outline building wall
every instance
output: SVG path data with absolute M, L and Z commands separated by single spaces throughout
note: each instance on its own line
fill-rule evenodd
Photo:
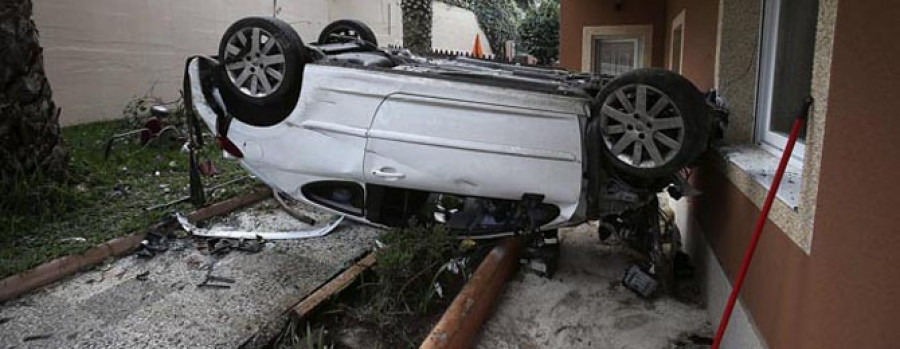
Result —
M 663 66 L 666 19 L 666 0 L 632 0 L 622 1 L 621 10 L 616 10 L 615 0 L 561 0 L 561 18 L 565 18 L 560 24 L 560 66 L 574 70 L 581 70 L 582 46 L 582 30 L 586 26 L 629 25 L 653 25 L 653 32 L 652 65 L 658 67 Z
M 718 14 L 718 0 L 670 0 L 667 4 L 664 61 L 664 66 L 668 67 L 671 58 L 672 28 L 672 22 L 683 10 L 685 13 L 682 72 L 681 73 L 690 80 L 702 91 L 706 91 L 714 87 L 716 52 L 717 22 Z
M 716 85 L 722 98 L 728 103 L 732 117 L 729 126 L 725 132 L 725 139 L 732 144 L 749 144 L 753 138 L 754 120 L 758 70 L 758 47 L 761 18 L 761 0 L 722 0 L 718 19 L 718 23 L 728 23 L 720 29 L 717 51 L 717 60 L 712 63 L 716 70 Z
M 34 2 L 34 19 L 40 32 L 48 78 L 57 104 L 63 109 L 59 123 L 67 125 L 118 118 L 130 98 L 149 95 L 171 101 L 178 98 L 185 57 L 195 54 L 216 54 L 220 38 L 228 26 L 239 18 L 250 16 L 272 16 L 274 9 L 272 0 L 195 0 L 189 1 L 167 0 L 82 0 L 78 1 L 43 0 Z M 381 39 L 388 38 L 392 43 L 402 37 L 399 21 L 399 0 L 297 0 L 278 2 L 279 12 L 278 17 L 290 23 L 307 43 L 315 41 L 321 29 L 334 18 L 359 18 L 370 24 Z M 387 7 L 392 4 L 392 13 L 388 14 Z
M 892 145 L 895 133 L 900 132 L 900 119 L 894 116 L 900 108 L 900 101 L 890 95 L 900 87 L 900 67 L 893 62 L 900 51 L 892 21 L 900 15 L 900 3 L 871 2 L 843 0 L 839 2 L 834 37 L 827 116 L 828 122 L 825 126 L 815 223 L 811 253 L 807 254 L 770 220 L 765 230 L 742 292 L 742 300 L 769 346 L 773 348 L 891 348 L 900 343 L 900 333 L 893 322 L 900 309 L 897 297 L 900 286 L 896 268 L 900 263 L 900 234 L 892 214 L 896 205 L 896 174 L 900 169 L 900 158 Z M 704 194 L 690 202 L 691 213 L 708 239 L 726 272 L 733 281 L 760 209 L 745 195 L 711 161 L 695 173 L 693 180 Z

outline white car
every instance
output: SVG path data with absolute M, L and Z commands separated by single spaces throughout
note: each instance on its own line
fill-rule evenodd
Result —
M 467 58 L 440 58 L 417 56 L 405 50 L 379 48 L 370 29 L 356 21 L 337 21 L 324 30 L 317 43 L 305 44 L 290 26 L 276 19 L 253 17 L 236 22 L 224 34 L 217 57 L 195 57 L 188 60 L 185 85 L 194 112 L 216 135 L 221 147 L 265 183 L 298 199 L 358 221 L 381 226 L 404 226 L 412 219 L 433 221 L 468 235 L 549 230 L 602 218 L 620 231 L 626 224 L 621 216 L 655 201 L 656 193 L 667 187 L 680 188 L 679 172 L 706 149 L 714 123 L 713 111 L 695 86 L 678 74 L 658 69 L 636 70 L 614 78 L 575 72 Z

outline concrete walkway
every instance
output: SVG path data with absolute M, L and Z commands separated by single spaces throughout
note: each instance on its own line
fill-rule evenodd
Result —
M 329 236 L 307 240 L 268 242 L 262 251 L 254 254 L 238 251 L 216 258 L 198 252 L 191 239 L 176 240 L 168 251 L 147 260 L 132 255 L 41 289 L 0 306 L 0 348 L 235 348 L 249 341 L 259 341 L 258 334 L 266 324 L 279 321 L 283 312 L 371 248 L 380 231 L 346 222 Z M 280 210 L 271 199 L 220 220 L 217 224 L 246 229 L 290 229 L 304 226 Z M 197 287 L 205 278 L 211 267 L 212 275 L 236 279 L 230 288 Z
M 698 305 L 683 303 L 667 297 L 650 300 L 642 299 L 621 285 L 623 274 L 629 264 L 628 257 L 621 248 L 601 243 L 597 237 L 596 228 L 590 225 L 583 225 L 577 228 L 561 230 L 561 253 L 558 272 L 551 280 L 520 271 L 507 287 L 496 311 L 483 328 L 477 348 L 514 348 L 627 348 L 668 349 L 675 340 L 693 334 L 712 336 L 705 310 Z

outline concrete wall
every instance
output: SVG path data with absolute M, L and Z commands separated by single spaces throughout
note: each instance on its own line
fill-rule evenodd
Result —
M 900 67 L 893 62 L 900 51 L 893 22 L 900 14 L 900 3 L 871 2 L 843 0 L 838 3 L 827 103 L 827 123 L 825 127 L 812 249 L 809 255 L 771 221 L 766 227 L 742 292 L 742 299 L 763 338 L 771 348 L 893 348 L 900 342 L 900 333 L 893 322 L 900 309 L 897 297 L 900 286 L 896 268 L 900 263 L 900 235 L 893 213 L 897 198 L 896 174 L 900 169 L 900 161 L 893 143 L 900 126 L 900 118 L 895 117 L 900 103 L 891 93 L 900 87 Z M 728 277 L 733 281 L 760 209 L 717 166 L 709 163 L 695 172 L 693 181 L 704 194 L 690 202 L 691 215 L 700 223 L 696 229 L 705 234 Z M 757 11 L 745 8 L 744 17 Z
M 240 18 L 254 15 L 271 16 L 274 10 L 272 0 L 196 0 L 188 1 L 166 0 L 82 0 L 78 1 L 42 0 L 34 2 L 34 19 L 38 27 L 45 52 L 45 65 L 56 103 L 63 108 L 60 123 L 66 125 L 118 118 L 130 98 L 147 94 L 170 100 L 177 99 L 185 57 L 192 54 L 215 54 L 221 36 L 229 24 Z M 321 29 L 335 18 L 359 18 L 370 24 L 384 43 L 397 43 L 402 37 L 399 21 L 399 0 L 282 0 L 278 17 L 291 23 L 305 41 L 315 41 Z
M 400 5 L 400 0 L 329 0 L 329 17 L 331 21 L 341 19 L 354 19 L 362 21 L 367 24 L 372 28 L 376 35 L 380 45 L 385 46 L 389 44 L 398 45 L 402 45 L 402 11 Z M 281 0 L 282 3 L 300 3 L 295 0 Z M 301 11 L 303 6 L 299 6 Z
M 474 46 L 475 38 L 476 35 L 480 37 L 481 45 L 484 54 L 488 55 L 492 55 L 493 51 L 487 38 L 484 32 L 479 25 L 477 18 L 473 12 L 468 10 L 441 2 L 435 1 L 433 4 L 432 47 L 437 50 L 446 50 L 471 52 Z
M 666 0 L 623 0 L 621 10 L 616 9 L 615 0 L 561 0 L 561 16 L 562 20 L 560 24 L 560 66 L 574 70 L 581 70 L 582 56 L 582 35 L 584 26 L 633 25 L 653 25 L 652 66 L 662 67 L 664 57 L 666 21 Z

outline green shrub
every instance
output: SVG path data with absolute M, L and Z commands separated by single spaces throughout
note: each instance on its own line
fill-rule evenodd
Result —
M 555 63 L 559 56 L 559 32 L 560 6 L 558 0 L 549 0 L 543 2 L 537 7 L 527 11 L 524 19 L 519 26 L 519 32 L 521 39 L 521 44 L 529 53 L 537 58 L 540 64 L 549 65 Z
M 432 6 L 432 0 L 401 0 L 403 28 L 403 36 L 404 46 L 414 52 L 423 53 L 427 52 L 431 50 L 432 30 L 432 19 L 433 15 Z
M 410 228 L 391 230 L 379 239 L 385 246 L 376 251 L 377 262 L 373 267 L 373 272 L 364 277 L 360 287 L 365 303 L 354 307 L 348 314 L 356 321 L 374 329 L 383 342 L 390 347 L 417 347 L 427 334 L 431 326 L 419 322 L 432 320 L 451 302 L 454 295 L 461 288 L 475 263 L 468 263 L 480 251 L 462 243 L 441 226 L 411 224 Z M 412 320 L 418 325 L 409 325 Z

